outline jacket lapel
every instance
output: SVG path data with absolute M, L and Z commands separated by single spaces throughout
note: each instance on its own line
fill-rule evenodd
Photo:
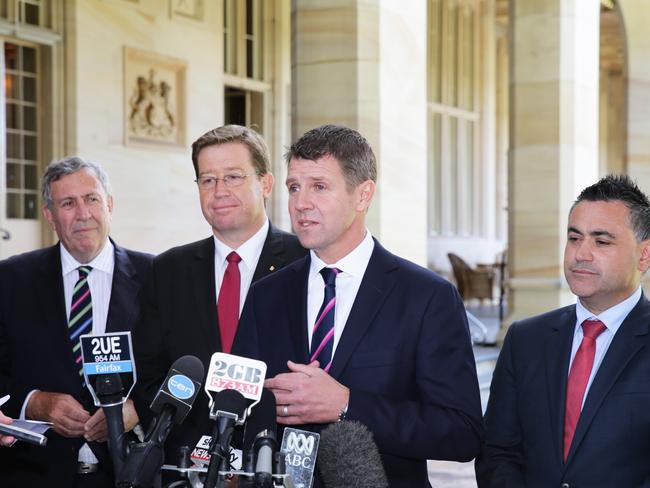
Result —
M 280 268 L 286 264 L 282 256 L 285 246 L 282 234 L 281 235 L 271 223 L 269 228 L 252 280 L 253 283 L 266 276 L 270 273 Z
M 576 319 L 575 305 L 564 309 L 556 324 L 551 324 L 548 337 L 545 346 L 545 359 L 547 387 L 551 425 L 552 440 L 556 450 L 553 454 L 556 458 L 556 463 L 563 464 L 563 449 L 564 415 L 566 396 L 566 390 L 569 362 Z
M 290 269 L 295 273 L 295 277 L 286 288 L 286 298 L 287 304 L 286 308 L 289 314 L 289 331 L 293 344 L 293 348 L 295 353 L 296 361 L 306 364 L 309 364 L 309 346 L 307 330 L 308 326 L 307 321 L 307 296 L 309 272 L 311 261 L 309 253 L 305 258 L 301 259 L 290 265 Z
M 212 235 L 201 242 L 194 252 L 194 258 L 190 264 L 191 268 L 190 275 L 195 278 L 191 280 L 191 290 L 187 291 L 193 295 L 196 305 L 195 311 L 188 311 L 188 319 L 197 321 L 198 326 L 202 329 L 206 341 L 206 347 L 211 351 L 221 351 L 221 344 L 218 321 L 214 258 L 215 254 L 214 241 Z
M 367 267 L 349 316 L 336 349 L 333 360 L 330 375 L 335 378 L 339 378 L 351 356 L 389 294 L 395 285 L 398 264 L 394 256 L 387 251 L 375 240 L 374 249 Z
M 65 349 L 69 351 L 69 357 L 71 365 L 74 362 L 71 348 L 68 341 L 67 318 L 60 254 L 60 243 L 49 248 L 40 268 L 40 278 L 35 293 L 38 298 L 35 303 L 39 303 L 42 311 L 46 314 L 46 318 L 45 323 L 53 324 L 46 329 L 54 329 L 50 332 L 44 330 L 57 340 L 62 337 L 65 342 Z
M 647 335 L 650 322 L 650 304 L 643 295 L 638 303 L 625 319 L 613 339 L 605 355 L 589 389 L 578 423 L 567 461 L 567 464 L 571 462 L 572 457 L 579 446 L 603 401 L 627 365 L 644 346 L 645 342 L 638 339 Z
M 136 277 L 136 271 L 126 251 L 122 248 L 113 243 L 114 247 L 115 264 L 113 274 L 113 279 L 111 289 L 111 295 L 108 312 L 106 326 L 106 332 L 114 332 L 131 330 L 132 325 L 136 319 L 135 315 L 138 309 L 137 298 L 140 282 Z

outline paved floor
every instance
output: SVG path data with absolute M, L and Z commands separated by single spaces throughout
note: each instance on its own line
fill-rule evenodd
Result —
M 430 482 L 433 488 L 477 488 L 474 473 L 474 462 L 464 463 L 441 461 L 429 461 L 428 464 Z

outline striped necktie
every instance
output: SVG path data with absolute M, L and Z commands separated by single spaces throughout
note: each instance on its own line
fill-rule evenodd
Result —
M 335 314 L 336 292 L 335 287 L 336 277 L 340 270 L 336 268 L 330 268 L 324 267 L 320 272 L 325 283 L 324 299 L 313 328 L 310 356 L 310 363 L 317 359 L 324 371 L 329 372 L 332 364 L 332 357 L 334 337 L 334 324 Z
M 73 290 L 68 326 L 68 330 L 73 352 L 75 362 L 78 366 L 79 375 L 83 377 L 82 357 L 79 336 L 92 331 L 92 302 L 90 288 L 88 282 L 88 275 L 92 271 L 92 267 L 88 266 L 81 266 L 77 268 L 79 275 L 78 279 Z M 82 385 L 84 383 L 82 378 Z

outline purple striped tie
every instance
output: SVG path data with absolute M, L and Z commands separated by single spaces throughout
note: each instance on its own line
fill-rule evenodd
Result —
M 320 272 L 325 283 L 324 298 L 323 303 L 319 311 L 313 330 L 310 357 L 310 363 L 317 359 L 323 369 L 328 372 L 331 367 L 334 336 L 334 326 L 336 295 L 335 285 L 336 277 L 340 270 L 336 268 L 330 268 L 324 267 Z
M 81 266 L 77 268 L 79 274 L 79 278 L 75 285 L 72 298 L 68 326 L 69 335 L 72 347 L 74 359 L 79 369 L 79 375 L 82 376 L 82 385 L 86 386 L 83 377 L 82 357 L 79 336 L 92 331 L 92 303 L 90 289 L 88 282 L 88 274 L 92 271 L 92 267 L 88 266 Z

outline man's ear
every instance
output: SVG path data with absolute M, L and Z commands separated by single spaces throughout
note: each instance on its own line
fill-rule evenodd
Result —
M 650 239 L 643 241 L 639 244 L 640 248 L 640 254 L 639 261 L 637 266 L 639 270 L 643 273 L 647 271 L 650 266 Z
M 357 204 L 357 211 L 364 212 L 368 209 L 370 205 L 375 192 L 376 184 L 371 180 L 367 180 L 362 183 L 356 188 L 356 192 L 358 197 Z

